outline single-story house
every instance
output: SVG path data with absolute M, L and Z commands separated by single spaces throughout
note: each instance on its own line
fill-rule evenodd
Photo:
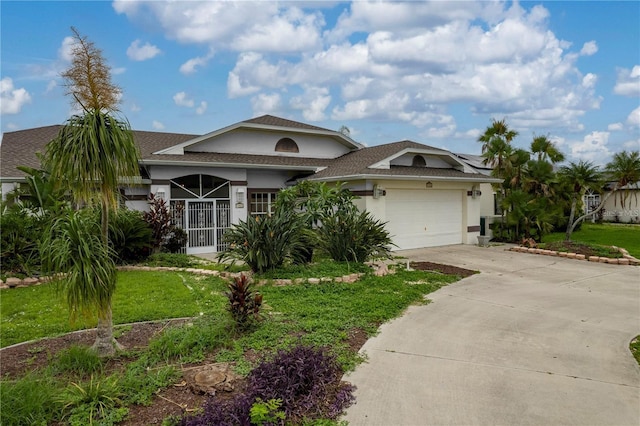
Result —
M 122 189 L 128 207 L 143 210 L 147 208 L 147 195 L 153 193 L 169 202 L 177 224 L 187 231 L 189 238 L 187 253 L 215 252 L 222 248 L 221 238 L 226 228 L 250 215 L 268 214 L 279 190 L 304 179 L 326 182 L 342 182 L 359 197 L 356 204 L 386 223 L 395 244 L 401 249 L 457 244 L 475 244 L 480 233 L 481 199 L 481 185 L 499 181 L 482 173 L 460 157 L 448 151 L 411 141 L 403 141 L 370 147 L 366 147 L 340 132 L 277 117 L 266 115 L 237 123 L 203 135 L 176 134 L 159 132 L 133 131 L 141 153 L 142 186 Z M 0 148 L 0 179 L 3 197 L 24 180 L 24 174 L 15 167 L 21 165 L 40 168 L 36 152 L 44 152 L 45 145 L 60 131 L 60 125 L 4 133 Z
M 595 221 L 600 218 L 604 221 L 608 222 L 625 223 L 640 223 L 640 182 L 625 185 L 606 198 L 603 209 L 590 218 Z M 604 195 L 592 191 L 588 191 L 583 198 L 583 206 L 585 214 L 592 212 L 599 206 L 601 201 L 607 193 L 613 189 L 615 183 L 608 183 L 604 188 Z

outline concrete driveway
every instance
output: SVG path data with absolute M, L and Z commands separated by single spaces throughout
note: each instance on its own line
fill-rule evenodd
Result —
M 346 420 L 353 425 L 640 425 L 640 369 L 628 350 L 629 341 L 640 332 L 640 268 L 596 263 L 505 251 L 505 247 L 450 246 L 398 252 L 409 259 L 444 263 L 482 271 L 429 295 L 432 303 L 411 308 L 401 317 L 382 326 L 379 335 L 369 340 L 362 349 L 369 359 L 344 379 L 357 386 L 357 403 L 348 410 Z

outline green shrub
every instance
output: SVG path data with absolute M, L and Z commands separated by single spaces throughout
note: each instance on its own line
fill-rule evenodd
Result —
M 228 248 L 220 254 L 220 261 L 230 260 L 234 262 L 241 259 L 255 272 L 262 272 L 282 266 L 287 261 L 297 262 L 302 260 L 305 237 L 308 233 L 301 218 L 294 212 L 290 210 L 278 209 L 274 214 L 256 217 L 248 217 L 246 222 L 241 221 L 227 230 L 224 235 L 223 239 Z
M 177 359 L 184 363 L 203 361 L 206 353 L 220 347 L 228 345 L 231 340 L 232 326 L 226 318 L 204 317 L 198 319 L 191 324 L 166 329 L 161 335 L 152 339 L 149 344 L 148 363 L 153 364 L 162 361 L 171 361 Z
M 0 381 L 0 424 L 7 426 L 47 425 L 52 423 L 60 413 L 62 407 L 57 399 L 58 389 L 55 382 L 50 376 L 43 375 L 33 372 L 16 381 Z
M 179 253 L 185 248 L 188 241 L 188 237 L 187 233 L 183 229 L 176 227 L 172 227 L 171 231 L 169 232 L 165 241 L 162 248 L 164 252 L 175 253 Z
M 374 219 L 369 212 L 360 212 L 354 208 L 350 209 L 339 210 L 323 218 L 323 225 L 317 231 L 319 235 L 320 247 L 330 255 L 335 261 L 352 261 L 361 263 L 371 258 L 390 257 L 390 253 L 392 242 L 388 232 L 385 228 L 385 223 Z
M 89 347 L 74 345 L 66 349 L 59 352 L 54 359 L 53 366 L 55 372 L 60 373 L 72 373 L 81 377 L 90 375 L 102 371 L 103 365 L 102 360 L 95 351 Z
M 43 234 L 44 228 L 44 221 L 27 209 L 22 209 L 18 204 L 5 209 L 0 216 L 0 266 L 3 274 L 10 273 L 29 275 L 39 271 L 40 267 L 40 258 L 38 244 Z
M 60 399 L 63 405 L 63 410 L 71 425 L 90 425 L 97 421 L 102 425 L 108 425 L 117 423 L 125 417 L 128 411 L 126 408 L 122 407 L 123 402 L 121 398 L 123 394 L 119 386 L 116 378 L 112 376 L 100 379 L 91 376 L 90 381 L 78 383 L 73 383 L 61 394 Z
M 142 213 L 137 211 L 125 209 L 120 209 L 112 215 L 109 222 L 109 240 L 118 258 L 118 263 L 126 263 L 143 259 L 150 255 L 152 247 L 152 232 L 147 223 L 143 220 Z
M 146 259 L 145 264 L 152 266 L 161 266 L 183 268 L 189 268 L 196 267 L 198 264 L 197 260 L 192 256 L 186 254 L 174 253 L 154 253 Z

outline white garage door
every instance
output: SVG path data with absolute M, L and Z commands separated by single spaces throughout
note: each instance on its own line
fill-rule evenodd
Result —
M 462 191 L 457 190 L 407 190 L 387 189 L 385 198 L 386 202 L 387 229 L 390 233 L 395 244 L 401 249 L 405 249 L 446 245 L 462 243 Z

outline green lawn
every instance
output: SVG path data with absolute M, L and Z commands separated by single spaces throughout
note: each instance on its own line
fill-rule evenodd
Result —
M 612 224 L 600 224 L 584 223 L 579 231 L 572 232 L 572 240 L 576 242 L 596 244 L 609 246 L 613 245 L 627 249 L 631 255 L 640 259 L 640 225 Z M 565 232 L 548 234 L 543 238 L 543 242 L 548 242 L 559 241 L 564 240 Z
M 190 274 L 173 272 L 150 272 L 135 271 L 131 272 L 119 272 L 116 290 L 113 303 L 113 316 L 115 325 L 157 319 L 187 317 L 196 315 L 211 308 L 212 303 L 219 308 L 224 302 L 220 296 L 217 300 L 205 296 L 205 291 L 199 277 L 195 277 Z M 1 290 L 0 301 L 0 348 L 16 343 L 96 326 L 95 320 L 79 318 L 73 323 L 70 322 L 69 313 L 64 301 L 51 285 Z

